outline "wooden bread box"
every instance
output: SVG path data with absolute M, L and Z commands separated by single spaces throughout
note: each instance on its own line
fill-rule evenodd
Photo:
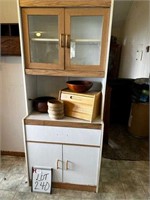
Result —
M 67 88 L 66 89 L 60 90 L 59 93 L 59 99 L 63 101 L 64 103 L 64 110 L 65 116 L 67 116 L 81 119 L 90 121 L 91 122 L 97 117 L 100 115 L 101 101 L 101 91 L 89 91 L 85 93 L 79 93 L 73 92 Z

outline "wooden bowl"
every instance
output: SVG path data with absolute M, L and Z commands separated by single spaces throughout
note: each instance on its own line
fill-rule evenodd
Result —
M 92 87 L 93 83 L 89 81 L 75 80 L 71 80 L 73 81 L 67 81 L 66 83 L 69 89 L 75 92 L 81 93 L 84 92 L 88 91 L 91 87 Z

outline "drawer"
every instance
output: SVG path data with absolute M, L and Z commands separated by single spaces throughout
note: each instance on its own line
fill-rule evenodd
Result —
M 101 136 L 102 131 L 99 129 L 89 129 L 71 128 L 66 127 L 42 126 L 30 125 L 26 125 L 25 128 L 26 133 L 26 137 L 27 141 L 36 141 L 43 142 L 60 143 L 64 143 L 82 145 L 89 145 L 100 146 Z

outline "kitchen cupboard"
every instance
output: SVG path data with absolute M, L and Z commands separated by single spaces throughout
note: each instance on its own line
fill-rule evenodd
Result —
M 95 0 L 91 1 L 87 0 L 82 1 L 76 0 L 64 0 L 66 1 L 57 0 L 37 1 L 19 0 L 18 9 L 20 18 L 19 20 L 21 35 L 21 43 L 23 59 L 24 75 L 23 73 L 26 92 L 26 106 L 27 114 L 23 121 L 25 146 L 28 170 L 28 177 L 30 185 L 32 181 L 31 170 L 33 166 L 52 167 L 54 172 L 52 177 L 53 181 L 53 187 L 91 191 L 98 192 L 99 184 L 103 137 L 104 124 L 103 120 L 104 98 L 105 94 L 106 80 L 110 35 L 110 18 L 112 15 L 112 9 L 111 2 L 107 0 Z M 90 121 L 67 116 L 59 120 L 53 120 L 49 118 L 48 113 L 39 113 L 34 111 L 32 105 L 32 99 L 40 95 L 59 97 L 59 91 L 62 91 L 66 86 L 66 81 L 76 79 L 85 79 L 93 80 L 93 85 L 91 89 L 101 93 L 101 99 L 100 104 L 97 108 L 99 113 L 97 117 L 90 122 Z
M 53 168 L 53 181 L 56 182 L 62 182 L 62 172 L 59 170 L 61 169 L 57 169 L 56 165 L 58 165 L 57 161 L 59 164 L 60 165 L 60 161 L 62 161 L 62 146 L 58 144 L 49 144 L 43 143 L 27 142 L 28 154 L 29 167 L 30 177 L 30 182 L 32 179 L 32 167 L 35 166 L 44 166 L 48 168 L 49 167 Z M 60 160 L 58 160 L 59 157 Z M 59 168 L 61 167 L 59 166 Z
M 100 152 L 101 151 L 100 142 L 102 138 L 101 130 L 97 129 L 89 129 L 83 128 L 85 129 L 62 127 L 51 126 L 31 125 L 25 125 L 26 133 L 26 137 L 28 153 L 29 167 L 29 178 L 31 182 L 32 176 L 32 166 L 43 166 L 49 168 L 49 167 L 53 168 L 53 182 L 57 187 L 58 183 L 84 185 L 84 188 L 88 187 L 88 190 L 95 191 L 96 189 L 97 182 Z M 88 156 L 91 159 L 87 159 L 87 154 Z
M 97 171 L 99 156 L 99 148 L 97 147 L 91 147 L 79 146 L 67 145 L 63 145 L 63 159 L 65 162 L 65 169 L 63 175 L 63 182 L 70 183 L 72 183 L 82 185 L 87 185 L 96 186 L 97 182 L 97 175 L 98 169 Z M 91 159 L 87 159 L 87 154 L 88 156 Z
M 96 186 L 97 182 L 97 165 L 98 161 L 97 158 L 99 154 L 99 148 L 95 148 L 80 146 L 64 145 L 56 144 L 34 143 L 30 143 L 30 141 L 27 145 L 29 154 L 29 159 L 30 177 L 32 177 L 31 172 L 32 166 L 42 166 L 49 167 L 53 168 L 53 184 L 57 187 L 61 186 L 62 188 L 65 188 L 66 184 L 70 184 L 71 188 L 71 184 L 82 185 L 82 187 L 86 188 L 91 191 L 95 191 Z M 34 156 L 37 155 L 42 158 L 37 160 L 38 159 Z M 90 157 L 90 159 L 87 159 L 87 153 Z M 60 183 L 64 183 L 64 187 L 60 185 L 62 184 Z
M 24 40 L 25 46 L 24 45 L 25 58 L 26 74 L 35 74 L 50 75 L 56 73 L 59 75 L 74 75 L 81 76 L 83 73 L 89 76 L 104 76 L 106 63 L 106 55 L 108 36 L 109 15 L 110 9 L 108 8 L 40 8 L 22 8 L 22 20 Z

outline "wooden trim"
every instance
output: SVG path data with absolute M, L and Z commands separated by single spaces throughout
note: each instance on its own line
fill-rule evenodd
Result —
M 90 73 L 92 73 L 92 71 L 105 71 L 106 65 L 106 50 L 107 45 L 106 41 L 108 40 L 108 32 L 107 28 L 109 23 L 109 17 L 108 19 L 110 10 L 109 8 L 77 8 L 70 8 L 65 10 L 65 20 L 66 24 L 65 27 L 65 34 L 70 35 L 71 35 L 71 26 L 70 28 L 71 20 L 70 22 L 72 15 L 73 17 L 76 16 L 97 16 L 102 17 L 102 34 L 101 38 L 99 38 L 101 42 L 101 54 L 99 50 L 100 63 L 97 65 L 86 65 L 84 66 L 79 64 L 75 65 L 73 65 L 71 64 L 70 55 L 70 49 L 68 48 L 65 49 L 65 70 L 76 70 L 80 71 L 81 69 Z M 84 69 L 82 69 L 83 67 Z
M 25 157 L 25 153 L 23 152 L 17 152 L 7 151 L 3 151 L 2 149 L 1 154 L 2 155 L 7 155 L 12 156 Z
M 38 120 L 28 119 L 24 119 L 24 124 L 27 125 L 37 125 L 44 126 L 44 121 L 42 120 Z
M 97 145 L 93 145 L 79 144 L 68 143 L 56 142 L 52 142 L 38 141 L 34 141 L 30 140 L 28 141 L 27 139 L 26 143 L 36 143 L 49 144 L 58 144 L 63 145 L 67 145 L 71 146 L 69 145 L 73 146 L 77 146 L 88 147 L 92 147 L 99 148 L 101 147 Z
M 96 186 L 84 185 L 75 184 L 65 183 L 55 183 L 57 182 L 54 183 L 53 181 L 52 186 L 52 187 L 56 188 L 65 189 L 74 190 L 83 191 L 96 192 Z
M 51 16 L 55 15 L 58 16 L 58 38 L 62 32 L 63 34 L 64 32 L 64 9 L 62 8 L 22 8 L 22 21 L 24 37 L 24 44 L 27 44 L 24 46 L 25 58 L 25 64 L 26 68 L 38 69 L 42 69 L 40 68 L 47 70 L 51 69 L 52 70 L 58 69 L 60 70 L 64 70 L 64 48 L 63 48 L 58 45 L 59 49 L 58 50 L 59 55 L 58 62 L 59 60 L 58 64 L 50 63 L 41 63 L 33 62 L 31 58 L 30 48 L 29 27 L 29 21 L 28 16 L 40 15 L 43 16 Z
M 50 70 L 34 69 L 25 69 L 26 74 L 31 75 L 38 75 L 53 76 L 70 76 L 77 77 L 75 76 L 81 77 L 85 76 L 86 77 L 94 77 L 103 78 L 104 76 L 104 71 L 84 71 L 68 70 Z
M 65 183 L 53 182 L 52 184 L 52 188 L 58 188 L 63 189 L 74 190 L 83 191 L 96 192 L 96 186 L 84 185 L 75 184 Z M 32 184 L 32 180 L 29 181 L 29 186 L 33 185 Z
M 57 188 L 69 190 L 73 190 L 84 191 L 92 192 L 96 192 L 96 186 L 90 185 L 83 185 L 75 184 L 67 183 L 63 183 L 53 182 L 52 184 L 52 188 Z M 29 181 L 29 186 L 33 185 L 32 184 L 32 180 Z
M 103 69 L 102 68 L 103 72 L 106 68 L 106 64 L 107 52 L 108 40 L 109 26 L 110 10 L 111 9 L 103 9 L 103 17 L 104 15 L 103 21 L 104 19 L 103 24 L 102 35 L 101 42 L 102 40 L 101 50 L 102 52 L 101 53 L 100 62 Z
M 20 7 L 78 7 L 76 6 L 84 7 L 92 7 L 90 6 L 99 7 L 97 6 L 106 7 L 110 7 L 111 5 L 111 0 L 82 0 L 83 1 L 79 0 L 43 0 L 45 1 L 37 0 L 19 0 Z
M 29 32 L 28 28 L 29 30 L 27 15 L 25 10 L 22 10 L 21 14 L 22 20 L 22 32 L 23 36 L 22 41 L 23 39 L 23 44 L 25 44 L 23 48 L 24 48 L 24 53 L 26 56 L 25 61 L 24 59 L 25 63 L 25 66 L 28 66 L 30 62 L 29 60 L 30 58 L 29 43 Z
M 65 122 L 51 121 L 38 120 L 30 119 L 24 119 L 25 126 L 26 125 L 35 125 L 50 126 L 66 127 L 78 128 L 82 128 L 97 129 L 101 129 L 102 127 L 102 125 L 101 124 L 85 123 L 79 123 L 67 122 L 69 121 Z

